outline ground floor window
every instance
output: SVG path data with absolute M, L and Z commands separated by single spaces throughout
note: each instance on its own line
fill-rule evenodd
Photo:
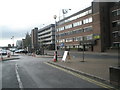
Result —
M 112 47 L 115 48 L 120 48 L 120 43 L 113 43 Z

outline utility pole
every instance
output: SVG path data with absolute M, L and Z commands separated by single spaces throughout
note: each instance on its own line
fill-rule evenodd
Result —
M 57 42 L 56 33 L 57 35 L 56 26 L 56 20 L 57 16 L 55 15 L 54 14 L 55 24 L 55 63 L 57 60 Z
M 13 42 L 12 45 L 13 50 L 12 51 L 14 56 L 14 36 L 11 37 L 11 38 Z

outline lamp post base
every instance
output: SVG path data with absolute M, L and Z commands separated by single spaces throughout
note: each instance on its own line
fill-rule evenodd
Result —
M 57 60 L 57 51 L 55 51 L 54 54 L 54 60 L 52 61 L 56 62 Z

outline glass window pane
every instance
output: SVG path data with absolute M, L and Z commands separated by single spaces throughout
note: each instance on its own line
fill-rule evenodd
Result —
M 113 11 L 112 14 L 112 16 L 117 16 L 117 11 Z
M 118 10 L 118 14 L 116 15 L 120 15 L 120 10 Z

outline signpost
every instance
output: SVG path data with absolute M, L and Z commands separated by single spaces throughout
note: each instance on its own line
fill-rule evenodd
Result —
M 69 60 L 71 59 L 69 51 L 64 51 L 64 55 L 63 56 L 62 61 L 66 61 L 66 59 Z
M 62 61 L 66 61 L 66 58 L 68 54 L 68 51 L 64 51 L 64 55 L 63 56 Z

